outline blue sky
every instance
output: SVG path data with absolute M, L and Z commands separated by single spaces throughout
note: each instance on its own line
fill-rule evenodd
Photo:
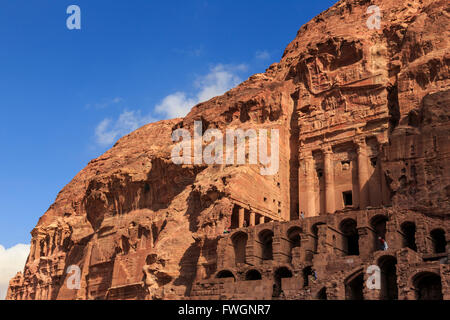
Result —
M 296 0 L 274 1 L 218 1 L 71 0 L 0 0 L 0 104 L 1 108 L 0 129 L 0 204 L 0 245 L 8 248 L 20 243 L 29 243 L 31 231 L 40 217 L 56 198 L 58 192 L 92 159 L 103 153 L 122 135 L 147 122 L 171 117 L 183 113 L 188 106 L 212 95 L 221 93 L 255 73 L 263 72 L 271 63 L 279 61 L 287 44 L 294 39 L 298 29 L 320 12 L 333 5 L 337 1 L 300 1 Z M 66 26 L 67 8 L 71 3 L 81 7 L 81 30 L 68 30 Z

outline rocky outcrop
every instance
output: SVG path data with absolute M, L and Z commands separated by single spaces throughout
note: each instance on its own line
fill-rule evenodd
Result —
M 449 234 L 447 218 L 450 211 L 449 110 L 449 6 L 446 0 L 383 1 L 343 0 L 300 28 L 294 41 L 288 45 L 280 62 L 271 65 L 264 74 L 258 74 L 221 96 L 195 106 L 186 117 L 147 125 L 120 139 L 111 150 L 91 162 L 59 193 L 55 202 L 41 218 L 32 233 L 31 252 L 24 271 L 11 280 L 7 299 L 179 299 L 191 296 L 193 284 L 214 276 L 222 259 L 219 242 L 224 232 L 239 215 L 236 227 L 241 227 L 244 220 L 251 225 L 272 221 L 285 222 L 298 219 L 301 212 L 309 218 L 339 214 L 349 210 L 363 210 L 373 207 L 392 207 L 391 211 L 414 210 L 428 217 L 443 219 L 445 231 Z M 172 132 L 180 127 L 193 133 L 195 120 L 201 122 L 203 131 L 214 128 L 224 132 L 228 129 L 278 129 L 280 134 L 279 171 L 271 176 L 260 175 L 260 165 L 177 165 L 171 160 Z M 366 8 L 374 4 L 381 8 L 381 29 L 368 29 Z M 67 285 L 73 275 L 66 272 L 71 265 L 80 269 L 80 287 L 75 289 Z

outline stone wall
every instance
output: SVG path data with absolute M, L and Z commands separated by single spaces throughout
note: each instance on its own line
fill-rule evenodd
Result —
M 199 281 L 194 284 L 191 299 L 240 299 L 242 287 L 247 289 L 247 298 L 264 299 L 268 298 L 297 299 L 397 299 L 406 300 L 440 298 L 448 299 L 450 294 L 448 284 L 450 280 L 448 272 L 450 249 L 449 237 L 442 239 L 433 237 L 436 230 L 443 230 L 448 236 L 450 229 L 450 222 L 446 219 L 427 216 L 421 213 L 407 210 L 398 212 L 389 207 L 377 209 L 357 210 L 344 213 L 307 218 L 288 222 L 273 222 L 252 227 L 236 229 L 230 234 L 220 239 L 218 245 L 217 272 L 210 278 Z M 381 289 L 370 290 L 365 284 L 370 275 L 367 271 L 372 264 L 381 268 Z M 408 236 L 404 231 L 405 224 L 415 225 L 414 239 L 412 243 L 407 241 Z M 383 250 L 378 237 L 385 238 L 389 249 Z M 350 243 L 356 236 L 356 248 L 349 248 Z M 264 295 L 260 290 L 261 286 L 270 288 Z M 346 228 L 350 225 L 355 230 L 354 236 Z M 316 273 L 317 279 L 311 271 Z

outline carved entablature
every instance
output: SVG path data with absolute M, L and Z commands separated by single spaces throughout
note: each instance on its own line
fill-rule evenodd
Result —
M 365 126 L 370 122 L 376 121 L 378 126 L 388 122 L 389 112 L 387 105 L 388 95 L 386 88 L 388 79 L 385 69 L 387 59 L 385 45 L 380 43 L 371 44 L 371 46 L 364 46 L 360 40 L 349 41 L 342 38 L 334 38 L 324 43 L 320 43 L 310 49 L 309 54 L 299 62 L 298 69 L 303 71 L 302 80 L 298 84 L 298 121 L 301 138 L 310 139 L 317 136 L 329 134 L 335 131 L 353 130 L 355 126 Z

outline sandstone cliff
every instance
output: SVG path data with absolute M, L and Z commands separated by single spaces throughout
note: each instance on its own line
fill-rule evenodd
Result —
M 184 119 L 175 119 L 147 125 L 120 139 L 112 149 L 88 164 L 59 194 L 55 202 L 41 218 L 32 233 L 31 252 L 24 271 L 11 281 L 7 299 L 115 299 L 123 287 L 135 299 L 177 299 L 189 296 L 194 281 L 207 278 L 216 272 L 218 238 L 229 225 L 235 204 L 255 210 L 270 220 L 287 221 L 297 218 L 300 211 L 312 216 L 337 212 L 344 209 L 336 200 L 326 203 L 308 189 L 301 174 L 305 149 L 314 157 L 314 148 L 330 142 L 365 137 L 369 155 L 373 151 L 379 161 L 367 175 L 371 192 L 364 198 L 360 189 L 358 207 L 392 206 L 396 210 L 411 209 L 442 217 L 450 212 L 449 75 L 449 8 L 447 0 L 382 1 L 343 0 L 302 26 L 293 42 L 288 45 L 280 62 L 272 64 L 264 74 L 258 74 L 221 96 L 195 106 Z M 260 176 L 258 166 L 196 165 L 176 165 L 171 161 L 172 131 L 178 128 L 192 130 L 195 120 L 202 122 L 204 129 L 217 128 L 225 132 L 226 128 L 280 129 L 280 169 L 275 176 Z M 374 4 L 382 8 L 381 29 L 368 29 L 366 9 Z M 71 291 L 67 286 L 67 268 L 72 265 L 81 267 L 81 289 Z M 318 199 L 313 203 L 304 198 L 312 195 Z

